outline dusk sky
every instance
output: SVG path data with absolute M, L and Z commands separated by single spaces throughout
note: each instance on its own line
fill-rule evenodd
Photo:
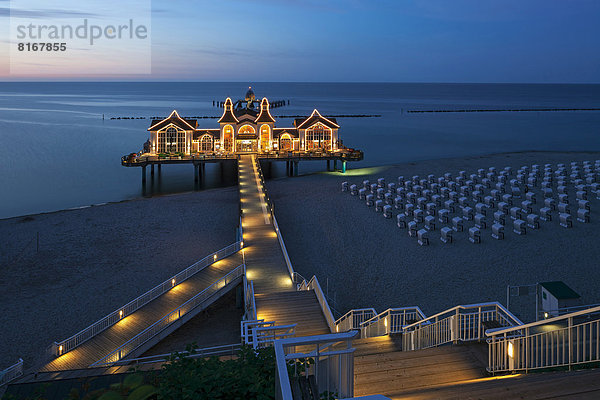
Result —
M 600 83 L 600 0 L 351 0 L 297 0 L 214 0 L 210 1 L 154 0 L 152 4 L 152 75 L 127 75 L 96 76 L 102 79 L 223 81 L 323 81 L 474 82 L 590 83 Z M 8 8 L 19 9 L 19 0 L 0 0 L 0 24 L 3 36 L 0 80 L 23 79 L 8 73 Z M 74 74 L 60 79 L 91 79 Z M 72 0 L 73 8 L 82 0 Z

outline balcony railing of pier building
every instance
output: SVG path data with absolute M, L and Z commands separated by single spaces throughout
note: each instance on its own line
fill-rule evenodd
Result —
M 402 350 L 416 350 L 439 346 L 448 343 L 452 343 L 472 341 L 479 341 L 485 338 L 485 329 L 496 327 L 511 327 L 524 324 L 498 302 L 483 303 L 457 306 L 414 323 L 402 327 Z
M 23 360 L 19 359 L 16 363 L 9 367 L 1 371 L 0 372 L 0 387 L 4 386 L 13 380 L 23 375 Z
M 492 373 L 515 371 L 526 371 L 553 368 L 560 368 L 571 369 L 578 366 L 595 365 L 600 361 L 600 305 L 587 309 L 574 312 L 556 317 L 517 326 L 493 329 L 486 331 L 489 353 L 489 362 L 488 371 Z
M 232 271 L 223 277 L 219 279 L 175 309 L 133 337 L 113 351 L 92 364 L 91 367 L 107 365 L 117 362 L 121 360 L 144 344 L 158 335 L 172 324 L 196 309 L 197 307 L 205 305 L 215 294 L 222 292 L 228 286 L 242 278 L 246 272 L 245 264 L 241 264 Z
M 243 236 L 241 221 L 237 230 L 238 240 L 234 243 L 203 258 L 172 277 L 153 288 L 84 329 L 72 336 L 61 341 L 53 343 L 50 347 L 50 355 L 55 357 L 66 353 L 70 351 L 94 337 L 158 297 L 169 291 L 175 286 L 183 282 L 210 265 L 237 252 L 243 248 L 243 242 L 241 239 Z

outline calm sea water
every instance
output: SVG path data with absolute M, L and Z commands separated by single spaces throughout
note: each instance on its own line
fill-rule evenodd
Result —
M 0 83 L 0 141 L 3 150 L 0 162 L 0 218 L 142 197 L 140 169 L 120 167 L 120 156 L 138 150 L 146 139 L 149 120 L 109 120 L 113 116 L 143 116 L 166 115 L 175 107 L 183 116 L 220 115 L 220 110 L 212 107 L 212 101 L 230 96 L 235 99 L 243 97 L 247 87 L 246 83 Z M 316 107 L 323 114 L 380 114 L 381 118 L 340 118 L 340 135 L 346 145 L 364 150 L 365 160 L 350 167 L 366 166 L 424 159 L 525 150 L 600 150 L 600 112 L 438 113 L 413 114 L 406 110 L 485 108 L 600 108 L 600 85 L 342 84 L 261 83 L 254 85 L 256 96 L 290 100 L 292 105 L 272 111 L 274 115 L 307 115 Z M 189 166 L 168 166 L 163 168 L 160 193 L 174 193 L 193 190 L 193 168 Z M 214 187 L 232 182 L 221 182 L 218 170 L 209 165 L 205 187 Z M 300 173 L 321 170 L 325 165 L 301 162 Z M 199 120 L 201 127 L 217 127 L 216 119 Z M 280 119 L 277 126 L 291 126 L 291 120 Z

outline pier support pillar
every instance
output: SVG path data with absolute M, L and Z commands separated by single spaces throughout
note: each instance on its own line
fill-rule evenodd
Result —
M 158 172 L 160 175 L 161 169 L 161 164 L 158 164 Z
M 155 169 L 154 164 L 151 164 L 151 177 L 154 177 L 155 171 Z
M 298 176 L 299 161 L 294 161 L 293 166 L 293 176 Z
M 337 160 L 333 160 L 333 171 L 337 171 Z
M 194 182 L 197 184 L 199 181 L 200 172 L 200 168 L 198 164 L 194 164 Z
M 142 186 L 145 187 L 146 183 L 146 165 L 143 165 L 142 168 Z
M 327 171 L 330 171 L 331 170 L 330 161 L 331 160 L 327 160 L 326 162 L 327 166 Z
M 346 166 L 347 162 L 346 161 L 342 161 L 342 173 L 345 173 L 346 171 Z
M 286 161 L 286 176 L 290 176 L 290 162 L 288 161 Z

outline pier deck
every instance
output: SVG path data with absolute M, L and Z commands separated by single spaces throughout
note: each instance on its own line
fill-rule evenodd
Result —
M 330 333 L 314 291 L 308 291 L 304 293 L 297 292 L 289 274 L 266 201 L 263 193 L 258 171 L 257 158 L 253 155 L 242 155 L 239 161 L 239 174 L 240 200 L 243 214 L 242 219 L 244 234 L 244 248 L 248 279 L 253 280 L 256 298 L 257 314 L 258 318 L 273 321 L 280 325 L 291 323 L 297 323 L 296 332 L 297 336 Z

